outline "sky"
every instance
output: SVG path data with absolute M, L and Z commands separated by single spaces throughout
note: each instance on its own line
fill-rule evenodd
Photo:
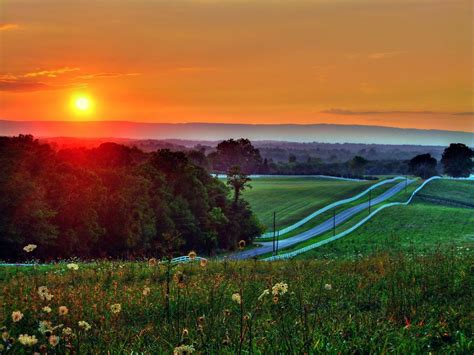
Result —
M 372 125 L 411 128 L 474 131 L 473 2 L 461 0 L 177 0 L 170 1 L 150 0 L 0 0 L 0 120 L 70 121 L 109 120 L 174 123 L 190 122 L 255 123 L 265 124 L 294 123 L 326 123 Z M 87 109 L 78 109 L 78 100 L 87 99 Z

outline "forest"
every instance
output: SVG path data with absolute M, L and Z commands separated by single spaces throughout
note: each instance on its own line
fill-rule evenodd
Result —
M 174 152 L 164 149 L 146 153 L 136 148 L 113 143 L 104 143 L 95 148 L 74 148 L 55 150 L 49 145 L 40 142 L 28 134 L 15 137 L 0 137 L 0 211 L 0 260 L 14 260 L 24 256 L 23 245 L 36 244 L 43 247 L 34 255 L 41 259 L 50 260 L 74 256 L 84 258 L 96 258 L 111 257 L 116 258 L 167 257 L 193 250 L 211 255 L 217 252 L 235 249 L 241 240 L 248 242 L 261 233 L 261 228 L 247 203 L 240 198 L 235 198 L 226 184 L 213 177 L 203 168 L 197 165 L 183 152 Z

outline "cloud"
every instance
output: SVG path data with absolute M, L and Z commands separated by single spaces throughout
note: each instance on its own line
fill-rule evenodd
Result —
M 4 31 L 18 29 L 19 27 L 19 25 L 18 24 L 8 23 L 0 23 L 0 31 Z
M 128 73 L 108 72 L 103 72 L 101 73 L 96 73 L 81 75 L 76 77 L 77 79 L 86 80 L 98 79 L 109 78 L 115 78 L 127 76 L 137 76 L 141 74 L 139 73 Z
M 321 111 L 319 112 L 328 114 L 349 115 L 365 115 L 386 114 L 433 114 L 437 112 L 427 111 L 354 111 L 342 109 L 332 108 L 330 109 Z
M 456 112 L 454 113 L 452 114 L 454 115 L 474 115 L 474 112 Z
M 42 70 L 26 73 L 22 75 L 21 76 L 21 77 L 26 78 L 31 78 L 45 76 L 45 77 L 54 78 L 61 74 L 63 74 L 80 70 L 80 68 L 74 68 L 64 67 L 62 68 L 50 70 Z
M 368 56 L 369 59 L 377 60 L 391 58 L 400 54 L 404 52 L 401 51 L 390 51 L 386 52 L 380 52 L 370 53 Z
M 16 80 L 0 80 L 0 91 L 18 92 L 31 92 L 35 91 L 50 90 L 55 88 L 45 83 L 39 82 L 30 81 Z

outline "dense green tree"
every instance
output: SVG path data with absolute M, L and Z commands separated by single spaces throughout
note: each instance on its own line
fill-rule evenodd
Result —
M 350 162 L 350 168 L 353 174 L 357 176 L 363 176 L 365 173 L 365 169 L 369 161 L 362 157 L 362 156 L 356 155 Z
M 453 177 L 468 177 L 472 173 L 474 166 L 473 157 L 474 159 L 474 151 L 466 145 L 459 143 L 453 143 L 447 148 L 443 151 L 441 162 L 443 166 L 445 173 Z
M 223 173 L 228 171 L 232 166 L 239 166 L 243 173 L 249 174 L 258 172 L 262 162 L 262 158 L 258 149 L 254 148 L 250 141 L 247 139 L 242 138 L 237 140 L 231 139 L 220 142 L 216 148 L 216 152 L 208 157 L 212 158 L 214 170 Z
M 249 176 L 242 172 L 239 166 L 232 166 L 227 173 L 227 184 L 233 189 L 234 193 L 234 204 L 238 204 L 237 203 L 242 192 L 244 190 L 247 188 L 251 188 L 251 185 L 248 183 L 252 180 Z
M 410 173 L 423 179 L 427 179 L 438 174 L 436 168 L 437 164 L 437 160 L 428 153 L 424 154 L 418 155 L 411 159 L 408 164 Z

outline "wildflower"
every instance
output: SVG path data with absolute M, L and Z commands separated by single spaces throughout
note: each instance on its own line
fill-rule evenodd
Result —
M 208 260 L 204 258 L 203 257 L 200 261 L 200 266 L 202 267 L 206 267 L 208 263 Z
M 90 330 L 91 329 L 91 325 L 88 322 L 84 321 L 79 321 L 78 324 L 78 326 L 82 328 L 86 331 Z
M 68 336 L 72 335 L 72 329 L 69 327 L 64 328 L 62 331 L 62 333 L 64 336 Z
M 60 306 L 59 309 L 59 314 L 62 315 L 67 315 L 68 313 L 68 308 L 65 306 Z
M 245 240 L 240 240 L 238 244 L 239 248 L 240 250 L 241 248 L 241 250 L 245 248 L 246 244 Z
M 244 321 L 248 321 L 250 318 L 250 317 L 248 314 L 244 316 L 243 319 Z
M 144 296 L 148 296 L 149 295 L 151 291 L 150 287 L 146 286 L 145 286 L 142 292 L 142 293 Z
M 326 289 L 324 290 L 332 290 L 332 285 L 330 284 L 325 284 L 324 288 Z
M 12 314 L 12 318 L 13 322 L 19 322 L 23 317 L 24 316 L 22 312 L 20 311 L 13 311 Z
M 9 334 L 5 329 L 2 333 L 2 339 L 4 342 L 8 342 L 7 341 L 9 337 Z
M 148 266 L 153 267 L 157 265 L 158 263 L 157 259 L 155 258 L 150 258 L 148 261 Z
M 258 298 L 258 300 L 260 300 L 264 297 L 270 293 L 269 289 L 265 289 L 262 293 Z
M 279 299 L 277 295 L 276 294 L 273 298 L 273 303 L 276 304 L 278 303 Z
M 182 332 L 182 336 L 183 338 L 188 336 L 189 334 L 189 332 L 187 328 L 184 328 Z
M 231 315 L 231 311 L 227 309 L 226 308 L 223 312 L 225 317 L 229 317 Z
M 34 336 L 30 336 L 26 334 L 21 334 L 18 339 L 19 342 L 23 345 L 27 346 L 31 346 L 35 345 L 38 341 L 36 337 L 33 335 Z
M 23 249 L 24 251 L 29 253 L 33 251 L 37 248 L 37 245 L 33 244 L 30 244 L 26 245 Z
M 190 251 L 188 254 L 188 256 L 191 261 L 195 259 L 197 255 L 195 251 Z
M 181 345 L 177 347 L 176 347 L 173 352 L 173 355 L 181 355 L 190 354 L 194 352 L 195 350 L 194 346 L 192 345 Z
M 42 300 L 45 300 L 50 301 L 53 297 L 49 290 L 46 286 L 40 286 L 38 289 L 38 294 Z
M 287 293 L 288 289 L 288 285 L 285 283 L 281 282 L 276 284 L 272 287 L 272 294 L 275 295 L 282 295 L 286 293 Z
M 49 313 L 53 310 L 48 306 L 46 306 L 42 308 L 43 312 L 48 313 Z
M 203 324 L 205 320 L 205 316 L 202 316 L 198 317 L 198 323 L 202 324 L 202 322 Z
M 121 312 L 121 304 L 117 303 L 118 304 L 114 304 L 110 305 L 110 308 L 112 312 L 113 313 L 117 314 Z
M 237 302 L 235 303 L 241 304 L 242 300 L 241 299 L 241 295 L 239 293 L 236 293 L 232 294 L 232 301 Z
M 78 264 L 74 263 L 69 263 L 68 265 L 67 263 L 67 268 L 71 270 L 78 270 L 79 268 Z
M 50 345 L 54 347 L 58 345 L 60 337 L 59 339 L 59 337 L 55 335 L 51 335 L 48 340 Z

